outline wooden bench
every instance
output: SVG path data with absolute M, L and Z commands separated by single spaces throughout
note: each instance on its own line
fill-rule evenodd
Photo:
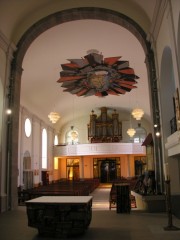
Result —
M 41 185 L 37 187 L 30 189 L 26 190 L 22 190 L 18 189 L 18 199 L 19 205 L 24 205 L 25 201 L 36 198 L 42 196 L 88 196 L 94 189 L 98 187 L 99 183 L 99 180 L 95 179 L 85 179 L 81 180 L 73 181 L 66 180 L 62 180 L 54 182 L 48 185 Z

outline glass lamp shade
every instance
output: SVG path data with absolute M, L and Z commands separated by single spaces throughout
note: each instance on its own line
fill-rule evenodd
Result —
M 49 113 L 48 117 L 53 124 L 54 124 L 60 119 L 60 115 L 56 112 L 50 112 L 50 115 Z
M 132 112 L 133 113 L 131 113 L 133 117 L 137 120 L 140 120 L 144 114 L 144 111 L 143 110 L 139 108 L 135 108 Z
M 75 140 L 78 136 L 78 135 L 76 131 L 72 131 L 71 134 L 72 139 Z
M 136 132 L 135 129 L 131 128 L 130 127 L 127 131 L 127 134 L 131 137 L 133 137 Z

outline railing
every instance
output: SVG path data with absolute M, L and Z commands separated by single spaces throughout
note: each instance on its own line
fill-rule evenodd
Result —
M 104 155 L 104 154 L 108 155 L 117 154 L 146 154 L 146 149 L 144 146 L 140 146 L 143 144 L 141 143 L 93 143 L 91 144 L 84 144 L 70 145 L 66 145 L 64 146 L 60 145 L 54 146 L 54 157 L 65 156 L 78 156 L 97 155 Z

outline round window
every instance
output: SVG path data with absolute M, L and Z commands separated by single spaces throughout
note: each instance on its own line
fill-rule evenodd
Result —
M 32 128 L 31 126 L 31 122 L 30 119 L 27 118 L 25 121 L 25 133 L 27 137 L 30 137 Z

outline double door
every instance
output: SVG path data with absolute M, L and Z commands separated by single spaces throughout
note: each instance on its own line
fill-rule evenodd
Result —
M 117 173 L 116 164 L 116 160 L 103 160 L 102 162 L 101 160 L 100 169 L 100 179 L 101 183 L 106 183 L 111 182 L 117 179 Z

